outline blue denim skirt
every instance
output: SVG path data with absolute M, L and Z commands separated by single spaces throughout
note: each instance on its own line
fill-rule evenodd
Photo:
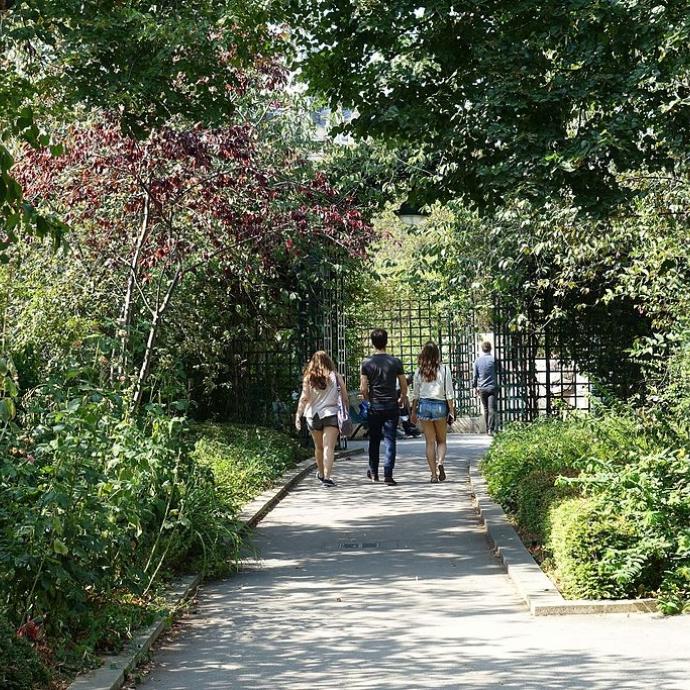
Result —
M 432 421 L 444 419 L 447 417 L 449 410 L 447 402 L 443 400 L 423 398 L 419 400 L 417 413 L 419 420 L 426 421 Z

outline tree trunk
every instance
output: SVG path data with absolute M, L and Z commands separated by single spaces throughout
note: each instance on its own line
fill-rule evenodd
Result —
M 120 354 L 116 366 L 111 369 L 111 379 L 115 375 L 123 377 L 126 373 L 128 362 L 128 352 L 132 311 L 135 301 L 134 295 L 138 271 L 138 266 L 143 247 L 148 237 L 150 228 L 150 194 L 145 189 L 145 198 L 142 221 L 139 233 L 136 240 L 135 247 L 129 266 L 126 291 L 120 322 Z
M 161 322 L 164 314 L 169 306 L 173 294 L 178 284 L 182 274 L 182 269 L 179 264 L 167 290 L 163 300 L 156 308 L 150 328 L 143 360 L 139 372 L 135 386 L 132 404 L 132 411 L 136 410 L 140 405 L 143 397 L 145 385 L 149 374 L 156 342 Z

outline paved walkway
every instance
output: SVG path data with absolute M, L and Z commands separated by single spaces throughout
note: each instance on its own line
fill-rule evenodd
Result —
M 447 463 L 449 482 L 429 485 L 421 441 L 400 441 L 396 488 L 371 484 L 365 481 L 366 460 L 362 457 L 341 461 L 336 468 L 337 489 L 324 489 L 311 476 L 270 513 L 257 531 L 258 560 L 233 579 L 204 586 L 196 612 L 184 622 L 181 633 L 157 652 L 155 669 L 141 687 L 155 690 L 306 689 L 339 688 L 395 690 L 423 688 L 546 688 L 555 689 L 690 688 L 690 616 L 663 619 L 645 614 L 532 619 L 520 601 L 510 581 L 490 553 L 470 505 L 462 464 L 480 455 L 486 444 L 480 437 L 454 436 Z

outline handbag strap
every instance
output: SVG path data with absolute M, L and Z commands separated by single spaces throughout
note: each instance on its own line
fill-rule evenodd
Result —
M 342 390 L 337 372 L 333 371 L 331 373 L 338 392 L 338 405 L 342 410 L 346 411 L 347 407 L 343 398 L 342 394 Z

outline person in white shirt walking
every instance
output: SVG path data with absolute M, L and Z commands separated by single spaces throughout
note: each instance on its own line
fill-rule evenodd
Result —
M 413 379 L 411 422 L 416 425 L 418 418 L 421 422 L 426 442 L 426 455 L 431 473 L 431 482 L 445 481 L 446 475 L 444 466 L 447 449 L 447 425 L 453 421 L 455 416 L 455 395 L 451 371 L 449 367 L 441 362 L 439 347 L 433 342 L 427 342 L 419 355 L 418 366 Z
M 327 487 L 335 486 L 332 476 L 335 448 L 339 434 L 338 413 L 338 395 L 342 396 L 344 410 L 348 405 L 348 396 L 344 379 L 336 370 L 335 364 L 325 351 L 316 351 L 307 365 L 304 372 L 302 392 L 299 399 L 295 422 L 296 429 L 301 431 L 303 415 L 305 417 L 315 445 L 315 456 L 317 464 L 317 477 Z

